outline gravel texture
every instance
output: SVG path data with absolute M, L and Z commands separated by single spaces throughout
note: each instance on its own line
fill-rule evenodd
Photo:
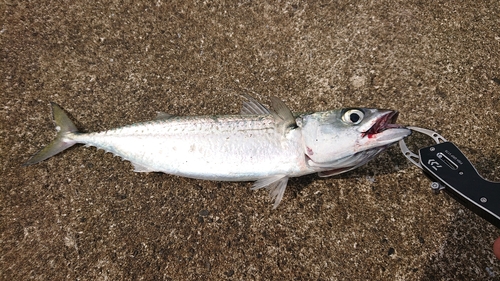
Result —
M 231 114 L 239 112 L 242 92 L 268 103 L 271 94 L 283 99 L 295 112 L 314 111 L 353 106 L 399 109 L 401 123 L 433 129 L 458 145 L 486 178 L 500 182 L 500 6 L 498 1 L 274 1 L 228 1 L 225 5 L 216 1 L 1 1 L 0 6 L 0 99 L 2 104 L 0 118 L 0 280 L 444 280 L 500 280 L 500 264 L 491 251 L 493 240 L 500 235 L 500 231 L 443 193 L 435 196 L 429 188 L 430 181 L 394 147 L 369 164 L 345 175 L 322 179 L 314 175 L 291 180 L 279 209 L 273 211 L 266 191 L 250 191 L 251 183 L 227 183 L 194 180 L 157 173 L 133 173 L 131 164 L 92 148 L 78 146 L 37 165 L 23 168 L 22 163 L 54 137 L 49 101 L 59 103 L 84 131 L 98 131 L 154 118 L 156 110 L 178 115 Z

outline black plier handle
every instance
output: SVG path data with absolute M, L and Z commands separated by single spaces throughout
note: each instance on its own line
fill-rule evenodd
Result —
M 399 143 L 399 145 L 404 155 L 415 165 L 423 170 L 425 175 L 429 177 L 432 181 L 431 188 L 437 192 L 441 190 L 447 191 L 451 196 L 468 208 L 494 225 L 500 228 L 500 182 L 492 182 L 487 180 L 480 176 L 476 169 L 456 145 L 448 141 L 436 132 L 426 129 L 415 127 L 407 127 L 408 129 L 425 134 L 432 137 L 437 144 L 419 149 L 418 155 L 409 150 L 403 138 Z

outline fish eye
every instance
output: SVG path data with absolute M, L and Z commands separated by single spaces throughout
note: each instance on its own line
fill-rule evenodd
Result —
M 361 110 L 357 109 L 352 109 L 348 110 L 343 114 L 342 119 L 345 123 L 356 125 L 360 123 L 363 119 L 364 118 L 364 114 Z

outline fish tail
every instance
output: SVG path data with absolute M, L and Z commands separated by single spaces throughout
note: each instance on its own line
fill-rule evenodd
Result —
M 78 130 L 73 122 L 69 118 L 60 106 L 55 103 L 51 102 L 52 109 L 53 113 L 53 117 L 56 127 L 57 133 L 56 137 L 53 141 L 43 148 L 29 159 L 23 166 L 32 165 L 38 163 L 47 159 L 61 152 L 77 143 L 77 142 L 71 139 L 67 138 L 68 133 L 77 133 Z

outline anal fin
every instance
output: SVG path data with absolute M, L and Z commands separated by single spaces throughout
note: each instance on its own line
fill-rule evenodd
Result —
M 277 175 L 269 177 L 260 179 L 255 182 L 252 190 L 256 190 L 262 188 L 266 188 L 269 192 L 271 198 L 274 202 L 273 209 L 276 209 L 280 203 L 283 197 L 287 184 L 288 180 L 288 176 L 284 175 Z
M 154 170 L 152 170 L 149 168 L 145 166 L 135 163 L 131 162 L 134 167 L 134 172 L 154 172 Z

